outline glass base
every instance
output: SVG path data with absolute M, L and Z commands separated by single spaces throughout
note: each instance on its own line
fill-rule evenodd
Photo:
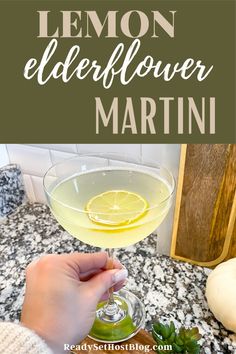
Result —
M 104 314 L 104 306 L 106 306 L 106 302 L 102 302 L 98 305 L 96 313 L 96 317 L 92 328 L 89 334 L 89 337 L 97 341 L 107 343 L 116 343 L 124 341 L 132 337 L 143 327 L 145 319 L 145 310 L 144 306 L 140 300 L 133 294 L 127 290 L 121 289 L 120 291 L 114 293 L 114 299 L 116 303 L 119 307 L 119 312 L 114 315 Z

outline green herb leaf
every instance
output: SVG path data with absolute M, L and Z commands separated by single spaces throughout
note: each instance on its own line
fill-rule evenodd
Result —
M 162 346 L 167 345 L 172 346 L 172 350 L 167 353 L 172 353 L 199 354 L 200 352 L 200 346 L 197 342 L 201 337 L 201 336 L 197 327 L 190 329 L 182 327 L 180 328 L 178 334 L 177 332 L 174 323 L 170 321 L 170 325 L 160 323 L 160 322 L 153 323 L 152 332 L 153 337 L 157 344 Z M 158 354 L 162 354 L 164 351 L 156 349 Z

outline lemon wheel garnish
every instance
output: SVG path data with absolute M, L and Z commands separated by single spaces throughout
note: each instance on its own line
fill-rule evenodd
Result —
M 131 223 L 138 219 L 145 214 L 148 206 L 147 202 L 144 198 L 139 195 L 135 193 L 123 190 L 114 190 L 110 191 L 107 191 L 101 194 L 97 195 L 90 199 L 86 206 L 86 210 L 88 213 L 88 217 L 94 222 L 107 225 L 113 226 L 117 226 Z

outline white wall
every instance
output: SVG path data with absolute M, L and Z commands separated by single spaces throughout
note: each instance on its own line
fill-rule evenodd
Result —
M 0 168 L 8 164 L 9 163 L 9 159 L 6 147 L 6 145 L 2 144 L 0 144 Z
M 45 202 L 45 198 L 42 185 L 43 176 L 46 171 L 51 165 L 64 159 L 72 157 L 82 153 L 101 152 L 116 152 L 125 156 L 127 153 L 133 156 L 136 160 L 144 163 L 151 159 L 169 168 L 177 181 L 180 151 L 180 145 L 174 144 L 36 144 L 32 145 L 20 144 L 7 144 L 6 146 L 2 145 L 2 150 L 0 150 L 0 155 L 6 156 L 0 159 L 0 163 L 6 164 L 5 159 L 9 157 L 9 162 L 19 164 L 22 170 L 27 194 L 30 201 Z M 157 246 L 159 253 L 169 254 L 169 250 L 171 238 L 173 215 L 173 207 L 172 210 L 166 219 L 160 227 L 158 231 L 159 238 Z M 5 154 L 1 155 L 1 151 L 5 151 Z

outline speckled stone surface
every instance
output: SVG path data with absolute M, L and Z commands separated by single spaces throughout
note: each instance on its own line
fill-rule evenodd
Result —
M 185 263 L 176 261 L 164 256 L 158 256 L 155 252 L 156 236 L 152 235 L 143 241 L 125 250 L 116 251 L 116 255 L 129 271 L 129 279 L 127 288 L 137 294 L 144 303 L 146 308 L 146 329 L 150 330 L 151 324 L 155 319 L 163 322 L 173 320 L 176 326 L 198 326 L 203 337 L 201 338 L 202 353 L 236 353 L 236 344 L 231 339 L 232 334 L 225 330 L 220 323 L 216 321 L 208 308 L 204 295 L 206 280 L 210 270 Z M 67 234 L 57 223 L 45 205 L 39 204 L 25 204 L 18 208 L 17 212 L 9 216 L 0 225 L 0 320 L 15 321 L 19 320 L 24 293 L 25 275 L 24 271 L 28 263 L 39 256 L 48 253 L 58 253 L 78 251 L 85 252 L 92 252 L 98 249 L 86 245 Z
M 25 194 L 22 176 L 20 168 L 14 164 L 10 164 L 0 169 L 0 219 L 14 212 L 16 208 L 22 204 L 26 200 Z

